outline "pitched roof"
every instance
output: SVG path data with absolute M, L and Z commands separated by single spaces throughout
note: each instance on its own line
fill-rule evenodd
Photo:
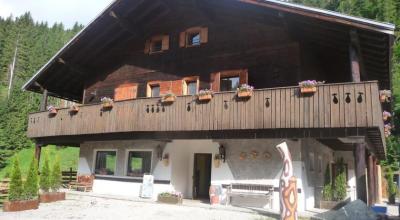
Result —
M 351 27 L 357 30 L 365 30 L 390 36 L 388 38 L 391 42 L 385 43 L 388 48 L 387 50 L 391 50 L 389 45 L 393 43 L 392 35 L 394 34 L 395 26 L 392 24 L 374 21 L 369 19 L 354 17 L 326 10 L 314 8 L 276 0 L 230 0 L 232 1 L 255 5 L 260 7 L 264 7 L 280 11 L 285 13 L 317 19 L 332 23 L 334 23 Z M 110 16 L 108 16 L 112 10 L 118 9 L 120 10 L 124 10 L 124 5 L 137 5 L 150 0 L 115 0 L 92 21 L 74 37 L 63 47 L 41 68 L 37 72 L 21 89 L 37 92 L 41 92 L 42 89 L 47 87 L 45 78 L 51 76 L 53 69 L 57 69 L 57 64 L 65 53 L 66 53 L 73 48 L 82 46 L 85 44 L 79 42 L 82 38 L 90 36 L 94 32 L 107 31 L 99 29 L 99 26 L 109 23 Z M 73 89 L 66 89 L 55 91 L 49 90 L 49 95 L 75 101 L 81 101 L 81 95 L 84 89 L 80 86 Z M 389 51 L 389 55 L 385 55 L 385 60 L 390 63 L 391 51 Z M 208 0 L 196 0 L 205 4 L 207 4 Z M 384 71 L 388 76 L 390 71 L 390 67 L 388 67 L 388 71 Z M 65 90 L 75 90 L 73 91 L 67 91 Z M 74 91 L 79 89 L 81 91 Z M 42 86 L 39 82 L 42 82 Z

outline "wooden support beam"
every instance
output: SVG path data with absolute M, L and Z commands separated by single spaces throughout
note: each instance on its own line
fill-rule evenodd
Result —
M 350 39 L 349 52 L 351 68 L 351 73 L 353 82 L 360 82 L 361 80 L 365 81 L 369 78 L 365 75 L 364 64 L 362 59 L 363 58 L 359 55 L 362 54 L 361 50 L 360 43 L 357 32 L 355 30 L 351 30 L 350 33 Z
M 61 64 L 65 65 L 69 70 L 75 73 L 82 75 L 88 75 L 91 71 L 86 70 L 83 68 L 73 64 L 69 62 L 67 62 L 62 58 L 58 58 L 58 62 Z
M 354 156 L 355 160 L 355 170 L 356 182 L 357 198 L 361 200 L 366 203 L 367 203 L 367 193 L 366 166 L 366 144 L 362 143 L 363 144 L 355 144 Z
M 48 90 L 46 89 L 43 90 L 42 99 L 40 105 L 40 109 L 38 110 L 42 111 L 46 111 L 47 104 L 48 100 Z
M 40 162 L 40 158 L 42 145 L 38 144 L 35 144 L 35 154 L 34 154 L 36 161 L 37 159 L 38 165 L 39 167 Z
M 142 29 L 137 27 L 138 26 L 134 24 L 127 20 L 128 19 L 123 18 L 120 16 L 114 11 L 110 11 L 109 15 L 117 21 L 117 22 L 120 26 L 122 28 L 130 33 L 135 36 L 141 36 L 143 32 L 143 30 Z

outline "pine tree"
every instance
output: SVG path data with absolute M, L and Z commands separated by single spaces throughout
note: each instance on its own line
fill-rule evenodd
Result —
M 49 192 L 49 191 L 51 187 L 50 171 L 48 155 L 46 152 L 44 155 L 43 161 L 43 165 L 42 170 L 40 174 L 40 189 L 44 192 Z
M 61 179 L 62 177 L 61 172 L 61 168 L 60 159 L 59 155 L 57 155 L 53 165 L 53 168 L 51 174 L 51 187 L 52 191 L 57 192 L 61 186 Z
M 37 162 L 38 162 L 34 156 L 32 160 L 33 161 L 31 161 L 27 177 L 26 181 L 24 185 L 24 195 L 25 199 L 29 200 L 36 199 L 38 195 L 39 186 L 38 183 L 38 171 Z
M 13 165 L 13 169 L 12 171 L 9 189 L 9 194 L 8 199 L 11 201 L 15 201 L 22 200 L 23 198 L 23 189 L 21 173 L 18 157 L 15 157 Z

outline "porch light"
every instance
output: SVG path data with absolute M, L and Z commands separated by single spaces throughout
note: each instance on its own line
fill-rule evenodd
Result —
M 226 150 L 223 145 L 220 145 L 219 147 L 219 151 L 220 159 L 223 160 L 224 164 L 225 163 L 226 155 Z

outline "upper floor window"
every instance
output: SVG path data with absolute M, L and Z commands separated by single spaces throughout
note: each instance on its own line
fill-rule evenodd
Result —
M 152 152 L 150 151 L 129 151 L 128 156 L 127 172 L 127 176 L 138 177 L 143 177 L 144 174 L 149 174 L 151 171 Z
M 233 91 L 237 89 L 240 85 L 244 84 L 248 84 L 248 73 L 247 69 L 239 69 L 237 70 L 229 70 L 213 73 L 211 75 L 211 89 L 214 91 Z
M 169 35 L 157 35 L 159 36 L 155 36 L 149 39 L 145 42 L 145 46 L 144 53 L 147 54 L 159 53 L 165 51 L 169 49 Z
M 186 95 L 196 95 L 198 91 L 199 83 L 199 77 L 197 76 L 194 76 L 190 77 L 185 77 L 183 80 L 183 94 Z
M 104 175 L 113 175 L 115 174 L 116 164 L 116 151 L 96 151 L 95 170 L 95 174 Z
M 240 85 L 240 80 L 239 76 L 233 76 L 231 77 L 227 77 L 221 78 L 220 83 L 220 91 L 235 91 Z
M 200 46 L 200 45 L 208 42 L 208 28 L 206 27 L 192 27 L 183 32 L 180 33 L 180 47 L 189 47 Z
M 151 90 L 151 97 L 159 97 L 160 95 L 160 86 L 158 85 L 152 85 L 150 86 Z

